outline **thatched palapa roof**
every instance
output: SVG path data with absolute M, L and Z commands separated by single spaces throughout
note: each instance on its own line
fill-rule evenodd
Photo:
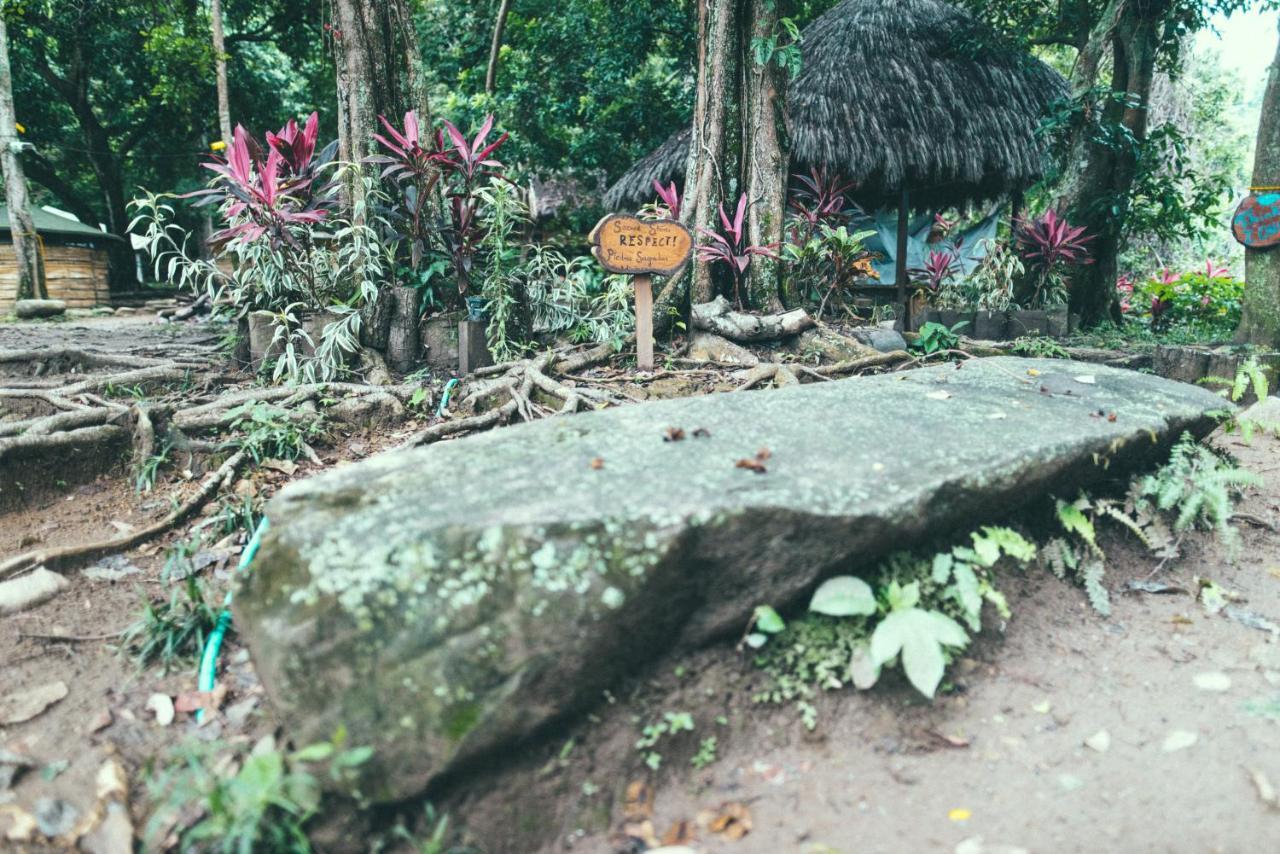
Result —
M 909 189 L 913 207 L 938 209 L 1007 196 L 1033 185 L 1043 174 L 1044 151 L 1035 131 L 1049 106 L 1067 93 L 1063 77 L 1033 57 L 993 46 L 994 40 L 965 12 L 939 0 L 844 0 L 803 30 L 801 71 L 788 87 L 788 110 L 792 118 L 792 172 L 823 166 L 856 183 L 855 199 L 866 208 L 897 207 L 901 188 Z M 652 199 L 652 181 L 683 181 L 692 130 L 684 128 L 636 164 L 605 194 L 605 205 L 615 209 Z

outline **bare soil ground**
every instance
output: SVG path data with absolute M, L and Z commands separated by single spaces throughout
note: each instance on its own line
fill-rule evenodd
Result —
M 1125 581 L 1147 579 L 1157 566 L 1137 545 L 1118 537 L 1106 543 L 1115 614 L 1105 620 L 1089 609 L 1082 592 L 1036 569 L 1004 581 L 1015 615 L 1003 632 L 988 631 L 957 666 L 952 692 L 928 704 L 895 677 L 868 693 L 834 692 L 820 696 L 818 729 L 806 731 L 793 708 L 753 704 L 764 677 L 744 656 L 723 645 L 664 663 L 607 696 L 588 718 L 433 797 L 455 826 L 488 852 L 641 851 L 645 844 L 620 832 L 649 822 L 653 842 L 680 842 L 700 852 L 1004 851 L 1269 851 L 1280 833 L 1280 802 L 1266 803 L 1261 777 L 1280 787 L 1280 637 L 1204 610 L 1192 595 L 1201 576 L 1239 595 L 1244 606 L 1280 624 L 1280 536 L 1266 528 L 1242 525 L 1244 545 L 1237 563 L 1207 534 L 1191 537 L 1184 556 L 1154 576 L 1187 594 L 1121 594 Z M 95 777 L 106 757 L 119 757 L 129 774 L 132 822 L 140 838 L 148 819 L 147 770 L 189 737 L 249 743 L 274 729 L 246 654 L 232 638 L 223 656 L 227 696 L 220 714 L 201 727 L 186 713 L 162 727 L 145 705 L 154 692 L 175 696 L 195 689 L 194 666 L 167 674 L 138 671 L 109 638 L 137 618 L 144 598 L 168 598 L 173 587 L 160 581 L 167 548 L 187 535 L 186 528 L 122 556 L 140 571 L 117 581 L 95 580 L 76 570 L 67 591 L 42 606 L 0 619 L 0 697 L 60 681 L 68 695 L 28 722 L 0 728 L 0 749 L 31 757 L 39 764 L 0 795 L 0 841 L 7 831 L 5 806 L 34 811 L 43 799 L 63 800 L 81 814 L 94 808 Z M 163 515 L 168 508 L 159 497 L 183 475 L 171 470 L 153 494 L 138 496 L 127 478 L 115 474 L 57 492 L 0 517 L 0 557 L 39 544 L 61 545 L 94 540 Z M 0 327 L 0 347 L 74 346 L 161 353 L 175 338 L 207 344 L 220 333 L 203 327 L 158 327 L 147 318 Z M 1280 522 L 1280 440 L 1259 437 L 1250 447 L 1220 436 L 1217 441 L 1267 480 L 1238 509 L 1273 525 Z M 641 727 L 669 711 L 690 712 L 697 729 L 662 745 L 663 767 L 652 773 L 634 746 Z M 338 434 L 319 452 L 326 467 L 395 445 L 414 424 L 395 432 Z M 265 496 L 319 468 L 304 462 L 292 476 L 260 467 L 237 489 Z M 203 573 L 218 602 L 243 541 L 240 537 Z M 689 766 L 702 738 L 717 738 L 716 761 L 700 771 Z M 1 840 L 0 850 L 44 850 Z

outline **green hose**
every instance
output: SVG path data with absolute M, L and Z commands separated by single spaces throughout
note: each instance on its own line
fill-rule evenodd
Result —
M 461 382 L 456 378 L 452 378 L 447 383 L 443 391 L 441 400 L 437 412 L 437 417 L 444 417 L 448 404 L 452 390 Z
M 232 620 L 232 614 L 229 609 L 232 602 L 232 593 L 229 589 L 226 595 L 223 608 L 207 641 L 202 655 L 198 673 L 198 691 L 209 692 L 215 688 L 216 682 L 217 662 L 223 640 Z M 246 571 L 257 553 L 262 537 L 269 527 L 268 520 L 264 517 L 246 546 L 237 567 L 237 574 Z M 203 721 L 205 709 L 201 708 L 196 712 L 196 719 L 198 723 Z

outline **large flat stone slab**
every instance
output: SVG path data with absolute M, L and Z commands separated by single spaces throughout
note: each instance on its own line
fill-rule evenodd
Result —
M 551 721 L 597 701 L 603 689 L 676 645 L 694 645 L 741 631 L 757 603 L 794 603 L 827 574 L 868 568 L 885 552 L 919 543 L 925 535 L 1001 517 L 1056 489 L 1065 493 L 1101 474 L 1100 460 L 1119 465 L 1147 462 L 1185 430 L 1206 431 L 1222 401 L 1203 389 L 1132 372 L 1070 362 L 1000 358 L 781 390 L 667 401 L 532 423 L 413 451 L 384 455 L 290 486 L 266 508 L 272 528 L 235 600 L 236 618 L 276 711 L 299 744 L 327 739 L 343 724 L 352 744 L 376 747 L 363 794 L 385 801 L 417 794 L 433 779 L 510 748 Z M 764 474 L 735 465 L 768 448 Z M 684 441 L 663 441 L 668 427 L 684 429 Z

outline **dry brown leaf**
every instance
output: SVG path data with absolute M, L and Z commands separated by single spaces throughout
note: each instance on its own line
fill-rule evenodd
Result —
M 695 438 L 710 438 L 711 434 L 710 431 L 703 427 L 699 427 L 693 430 L 692 435 Z
M 746 836 L 752 829 L 752 815 L 747 806 L 739 802 L 727 802 L 722 804 L 715 810 L 707 810 L 699 813 L 698 824 L 704 827 L 710 832 L 728 841 L 737 841 Z
M 686 435 L 684 429 L 677 427 L 668 427 L 664 433 L 664 442 L 678 442 L 684 440 Z
M 624 808 L 624 817 L 629 822 L 643 821 L 653 816 L 653 793 L 651 787 L 643 781 L 633 781 L 626 789 Z
M 675 822 L 664 835 L 661 842 L 663 846 L 685 845 L 697 839 L 695 824 L 687 819 L 682 819 Z
M 174 703 L 175 712 L 193 714 L 201 709 L 216 712 L 221 706 L 227 692 L 226 684 L 218 684 L 214 690 L 208 692 L 192 691 L 180 693 Z
M 599 457 L 596 457 L 591 460 L 590 464 L 590 468 L 594 470 L 600 470 L 604 468 L 605 462 L 603 458 Z
M 660 844 L 651 821 L 646 819 L 639 822 L 629 822 L 623 825 L 623 834 L 627 837 L 640 840 L 649 848 L 659 848 Z

